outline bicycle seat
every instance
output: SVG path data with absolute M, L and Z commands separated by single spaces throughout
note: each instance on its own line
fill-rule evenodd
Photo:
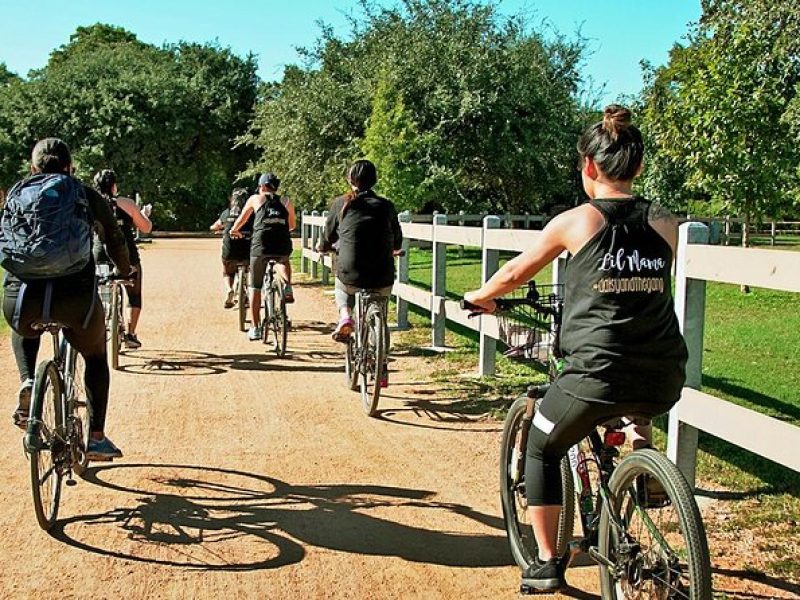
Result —
M 650 417 L 646 417 L 642 415 L 634 415 L 632 416 L 620 417 L 612 419 L 601 424 L 600 426 L 604 428 L 608 431 L 616 431 L 621 430 L 631 425 L 644 426 L 649 425 L 652 419 Z
M 51 322 L 33 322 L 30 326 L 32 330 L 37 331 L 46 332 L 54 334 L 59 332 L 64 326 L 60 323 L 49 321 Z

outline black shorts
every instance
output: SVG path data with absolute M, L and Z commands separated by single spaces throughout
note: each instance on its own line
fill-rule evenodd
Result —
M 237 270 L 240 265 L 249 266 L 250 262 L 250 259 L 230 259 L 222 258 L 223 272 L 224 276 L 232 277 L 236 274 Z
M 263 255 L 261 256 L 252 256 L 250 260 L 250 287 L 255 290 L 260 290 L 263 286 L 267 266 L 269 261 L 274 261 L 279 264 L 289 266 L 289 256 L 275 256 Z

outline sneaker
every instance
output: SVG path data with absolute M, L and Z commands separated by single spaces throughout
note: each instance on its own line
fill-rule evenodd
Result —
M 525 569 L 522 574 L 520 592 L 524 594 L 528 594 L 539 591 L 556 591 L 567 586 L 564 574 L 564 560 L 560 558 L 552 558 L 547 561 L 542 563 L 537 562 L 532 564 Z
M 262 337 L 262 327 L 258 326 L 254 326 L 249 329 L 248 334 L 248 339 L 251 341 L 259 341 Z
M 646 474 L 637 476 L 635 485 L 636 489 L 637 500 L 643 508 L 661 508 L 667 506 L 670 501 L 666 491 L 658 480 Z
M 294 303 L 295 301 L 293 293 L 293 289 L 291 285 L 286 285 L 284 288 L 284 299 L 285 303 L 289 304 L 290 303 Z
M 18 393 L 18 402 L 17 407 L 12 415 L 13 423 L 22 430 L 26 430 L 34 381 L 29 378 L 21 383 Z
M 335 341 L 342 343 L 346 343 L 354 330 L 354 322 L 352 318 L 345 318 L 340 320 L 332 336 Z
M 116 458 L 121 458 L 123 455 L 120 449 L 114 445 L 108 437 L 104 437 L 102 440 L 90 440 L 86 451 L 86 459 L 93 461 L 110 461 Z
M 234 292 L 235 291 L 231 290 L 227 292 L 226 298 L 224 304 L 224 308 L 229 309 L 227 308 L 232 308 L 234 305 Z
M 131 349 L 137 349 L 141 347 L 141 343 L 136 335 L 132 333 L 126 333 L 124 337 L 124 341 L 126 348 Z

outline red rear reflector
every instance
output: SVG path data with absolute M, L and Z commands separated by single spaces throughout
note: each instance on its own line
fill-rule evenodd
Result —
M 621 431 L 606 431 L 604 440 L 606 445 L 616 447 L 621 446 L 625 443 L 626 437 L 625 433 Z

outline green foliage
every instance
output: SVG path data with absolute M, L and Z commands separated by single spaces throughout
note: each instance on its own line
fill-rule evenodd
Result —
M 99 168 L 115 168 L 120 180 L 120 192 L 129 196 L 138 190 L 146 201 L 155 203 L 154 220 L 159 228 L 203 228 L 216 217 L 234 180 L 251 157 L 246 148 L 233 149 L 237 137 L 247 129 L 256 97 L 257 83 L 255 57 L 238 58 L 228 48 L 184 43 L 160 48 L 138 41 L 135 35 L 120 28 L 100 24 L 79 28 L 66 45 L 54 51 L 46 67 L 30 74 L 28 81 L 11 83 L 0 98 L 0 145 L 8 144 L 0 162 L 0 187 L 8 187 L 23 171 L 32 145 L 42 137 L 59 136 L 71 145 L 78 176 L 88 181 Z
M 379 165 L 379 190 L 396 201 L 399 207 L 414 209 L 431 200 L 451 211 L 462 209 L 518 212 L 538 210 L 545 201 L 573 197 L 574 143 L 583 121 L 576 96 L 579 79 L 577 68 L 583 52 L 582 41 L 547 40 L 519 18 L 501 20 L 493 4 L 485 5 L 465 0 L 404 0 L 398 8 L 377 8 L 363 2 L 361 15 L 353 18 L 351 41 L 342 41 L 325 28 L 315 48 L 304 51 L 306 65 L 289 67 L 281 84 L 264 89 L 252 130 L 244 139 L 262 152 L 249 171 L 254 172 L 268 168 L 283 174 L 285 183 L 302 207 L 313 208 L 344 190 L 342 175 L 347 163 L 363 155 Z
M 706 0 L 702 20 L 694 29 L 688 47 L 673 47 L 668 65 L 648 72 L 648 81 L 643 97 L 645 131 L 650 149 L 654 151 L 645 179 L 645 188 L 651 196 L 675 208 L 683 207 L 689 199 L 709 200 L 722 205 L 725 213 L 752 219 L 783 216 L 798 204 L 800 189 L 797 180 L 800 152 L 797 145 L 800 123 L 797 117 L 800 72 L 800 6 L 780 0 Z

